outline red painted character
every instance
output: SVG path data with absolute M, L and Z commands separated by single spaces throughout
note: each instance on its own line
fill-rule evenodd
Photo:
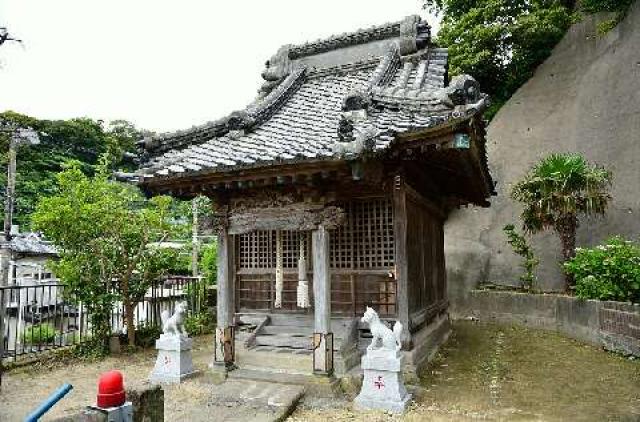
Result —
M 379 390 L 384 388 L 384 383 L 383 378 L 382 376 L 378 376 L 378 378 L 375 382 L 374 380 L 374 384 Z

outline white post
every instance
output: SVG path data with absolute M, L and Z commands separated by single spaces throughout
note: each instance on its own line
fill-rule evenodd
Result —
M 197 277 L 199 272 L 198 269 L 199 249 L 198 228 L 198 203 L 197 198 L 192 200 L 192 212 L 193 216 L 192 227 L 192 249 L 191 268 L 193 277 Z
M 329 233 L 323 225 L 312 232 L 313 264 L 314 318 L 313 359 L 313 370 L 315 374 L 322 375 L 331 375 L 333 372 L 333 335 L 331 331 L 331 277 L 329 255 Z

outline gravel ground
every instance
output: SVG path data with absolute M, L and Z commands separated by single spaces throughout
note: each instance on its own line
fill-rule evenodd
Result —
M 4 375 L 0 401 L 0 422 L 20 421 L 45 398 L 65 382 L 72 384 L 74 389 L 41 420 L 45 421 L 75 413 L 83 409 L 88 405 L 96 403 L 97 381 L 100 374 L 109 370 L 117 369 L 123 372 L 126 384 L 140 382 L 147 379 L 154 365 L 156 354 L 155 349 L 148 349 L 137 353 L 110 357 L 98 362 L 80 362 L 68 365 L 53 364 L 53 366 L 35 365 L 16 369 Z M 169 387 L 164 396 L 170 399 L 165 402 L 165 416 L 167 421 L 178 420 L 191 412 L 190 404 L 197 405 L 205 404 L 209 396 L 209 386 L 196 381 L 190 383 Z M 211 358 L 212 335 L 195 338 L 193 353 L 194 366 L 200 370 L 206 370 Z
M 505 421 L 565 421 L 640 420 L 640 361 L 623 358 L 551 333 L 513 327 L 464 322 L 454 323 L 454 335 L 422 376 L 422 384 L 417 401 L 403 417 L 372 412 L 363 414 L 351 411 L 349 402 L 345 400 L 327 400 L 306 398 L 289 420 L 296 421 L 457 421 L 478 420 Z M 15 370 L 6 375 L 0 395 L 0 422 L 19 421 L 42 399 L 64 382 L 72 383 L 75 390 L 54 408 L 49 417 L 58 417 L 77 411 L 95 400 L 96 384 L 99 373 L 116 368 L 122 370 L 126 381 L 135 382 L 146 379 L 154 364 L 155 350 L 149 350 L 135 354 L 109 358 L 103 361 L 54 367 L 33 366 Z M 165 416 L 167 421 L 241 420 L 246 422 L 252 419 L 250 409 L 213 407 L 210 402 L 212 386 L 202 377 L 182 385 L 169 388 L 166 393 Z M 196 338 L 193 356 L 196 368 L 205 371 L 210 360 L 212 338 L 207 337 Z

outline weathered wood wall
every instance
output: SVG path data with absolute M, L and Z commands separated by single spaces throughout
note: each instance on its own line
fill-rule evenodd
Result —
M 446 277 L 444 257 L 444 248 L 443 217 L 434 205 L 414 191 L 408 188 L 406 199 L 407 243 L 406 252 L 407 256 L 408 300 L 408 310 L 411 329 L 415 330 L 445 308 L 447 304 L 446 299 Z

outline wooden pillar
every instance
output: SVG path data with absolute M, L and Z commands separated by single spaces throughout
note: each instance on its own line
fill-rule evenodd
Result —
M 410 350 L 412 346 L 410 332 L 409 299 L 408 261 L 407 226 L 407 196 L 404 181 L 402 176 L 396 175 L 394 180 L 393 189 L 393 195 L 394 219 L 393 223 L 395 243 L 395 270 L 397 294 L 396 300 L 397 318 L 403 326 L 403 337 L 402 346 L 404 350 Z
M 313 262 L 314 321 L 313 354 L 313 370 L 314 374 L 323 375 L 332 375 L 333 371 L 333 334 L 331 331 L 331 277 L 329 255 L 329 233 L 323 225 L 312 232 Z
M 234 313 L 235 309 L 234 298 L 233 250 L 234 252 L 233 237 L 229 235 L 226 225 L 221 225 L 217 238 L 217 325 L 215 337 L 214 352 L 214 365 L 223 365 L 227 368 L 233 367 L 235 359 L 234 338 Z

